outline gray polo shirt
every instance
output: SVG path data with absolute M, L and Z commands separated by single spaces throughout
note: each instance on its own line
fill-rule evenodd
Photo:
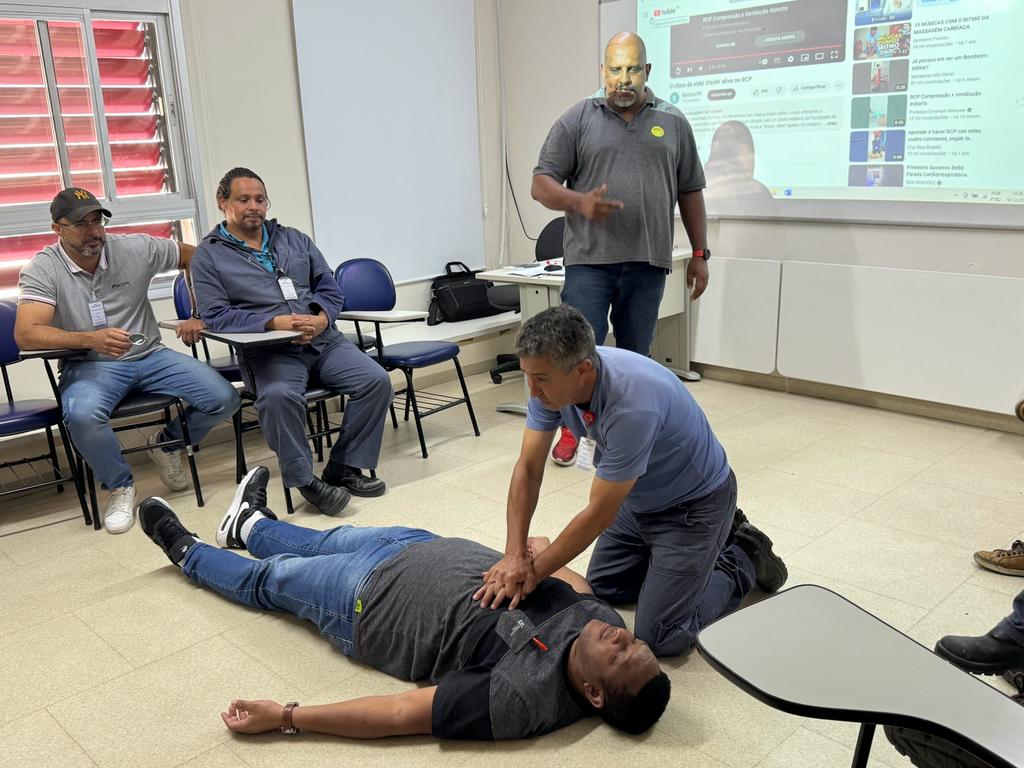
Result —
M 607 103 L 603 89 L 570 108 L 552 127 L 542 147 L 534 175 L 547 175 L 577 191 L 586 192 L 608 183 L 607 198 L 622 200 L 626 206 L 601 223 L 592 222 L 579 214 L 567 212 L 564 247 L 565 265 L 595 265 L 643 261 L 670 271 L 674 227 L 673 216 L 679 194 L 704 188 L 705 182 L 690 124 L 679 110 L 647 90 L 647 103 L 628 124 Z
M 106 236 L 106 243 L 95 275 L 84 271 L 69 258 L 59 242 L 40 251 L 21 270 L 19 281 L 19 300 L 37 301 L 49 304 L 55 308 L 53 326 L 69 332 L 88 332 L 100 327 L 120 328 L 132 333 L 143 333 L 149 338 L 145 344 L 132 347 L 117 360 L 125 361 L 141 359 L 162 345 L 160 332 L 148 298 L 150 280 L 157 274 L 179 269 L 180 251 L 176 241 L 139 234 Z M 94 301 L 102 301 L 106 324 L 94 325 L 89 305 Z M 90 350 L 85 360 L 114 360 Z

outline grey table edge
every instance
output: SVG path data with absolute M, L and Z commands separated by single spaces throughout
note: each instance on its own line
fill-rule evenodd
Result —
M 828 707 L 791 700 L 756 686 L 722 661 L 702 640 L 702 634 L 747 608 L 719 618 L 698 632 L 696 646 L 699 654 L 716 671 L 742 690 L 768 706 L 797 716 L 860 723 L 861 727 L 854 753 L 852 768 L 866 768 L 876 725 L 911 728 L 943 739 L 990 763 L 995 768 L 1024 768 L 1024 764 L 1010 762 L 981 744 L 944 725 L 922 718 L 890 711 L 855 708 Z M 786 589 L 749 607 L 756 606 L 793 591 L 810 588 L 826 592 L 847 603 L 898 635 L 914 643 L 925 653 L 935 655 L 932 651 L 838 593 L 818 585 L 803 584 Z M 949 664 L 949 668 L 969 678 L 973 676 Z M 988 687 L 982 680 L 973 679 L 977 684 Z M 993 689 L 992 693 L 1000 696 L 1004 695 Z

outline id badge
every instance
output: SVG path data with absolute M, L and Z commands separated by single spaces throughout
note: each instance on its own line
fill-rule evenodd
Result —
M 588 436 L 580 437 L 576 454 L 575 466 L 583 470 L 589 471 L 594 469 L 594 462 L 596 446 L 596 441 L 592 438 Z
M 98 300 L 88 303 L 92 323 L 95 328 L 105 327 L 107 324 L 107 320 L 102 302 Z
M 280 277 L 278 280 L 280 286 L 285 300 L 293 301 L 298 299 L 294 284 L 291 278 L 287 277 Z

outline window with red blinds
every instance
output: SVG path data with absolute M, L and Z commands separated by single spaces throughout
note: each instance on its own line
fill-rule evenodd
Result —
M 137 221 L 126 221 L 125 208 L 115 205 L 134 198 L 177 195 L 164 94 L 157 50 L 159 37 L 152 20 L 48 20 L 40 26 L 37 19 L 0 18 L 0 215 L 29 205 L 36 212 L 67 184 L 87 188 L 116 212 L 108 233 L 143 232 L 163 237 L 180 235 L 180 212 L 156 222 L 152 213 Z M 20 267 L 42 247 L 55 241 L 46 213 L 20 234 L 0 236 L 0 295 L 11 295 Z M 87 34 L 91 34 L 96 66 L 89 58 Z M 98 89 L 93 82 L 93 74 L 98 72 Z M 101 97 L 102 108 L 93 102 Z M 113 189 L 106 188 L 112 178 Z

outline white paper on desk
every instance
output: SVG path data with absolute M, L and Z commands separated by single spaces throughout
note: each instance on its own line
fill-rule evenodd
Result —
M 546 276 L 563 276 L 565 274 L 561 258 L 543 261 L 533 264 L 521 266 L 511 270 L 510 274 L 518 276 L 529 277 Z M 554 266 L 558 269 L 545 269 L 549 266 Z

